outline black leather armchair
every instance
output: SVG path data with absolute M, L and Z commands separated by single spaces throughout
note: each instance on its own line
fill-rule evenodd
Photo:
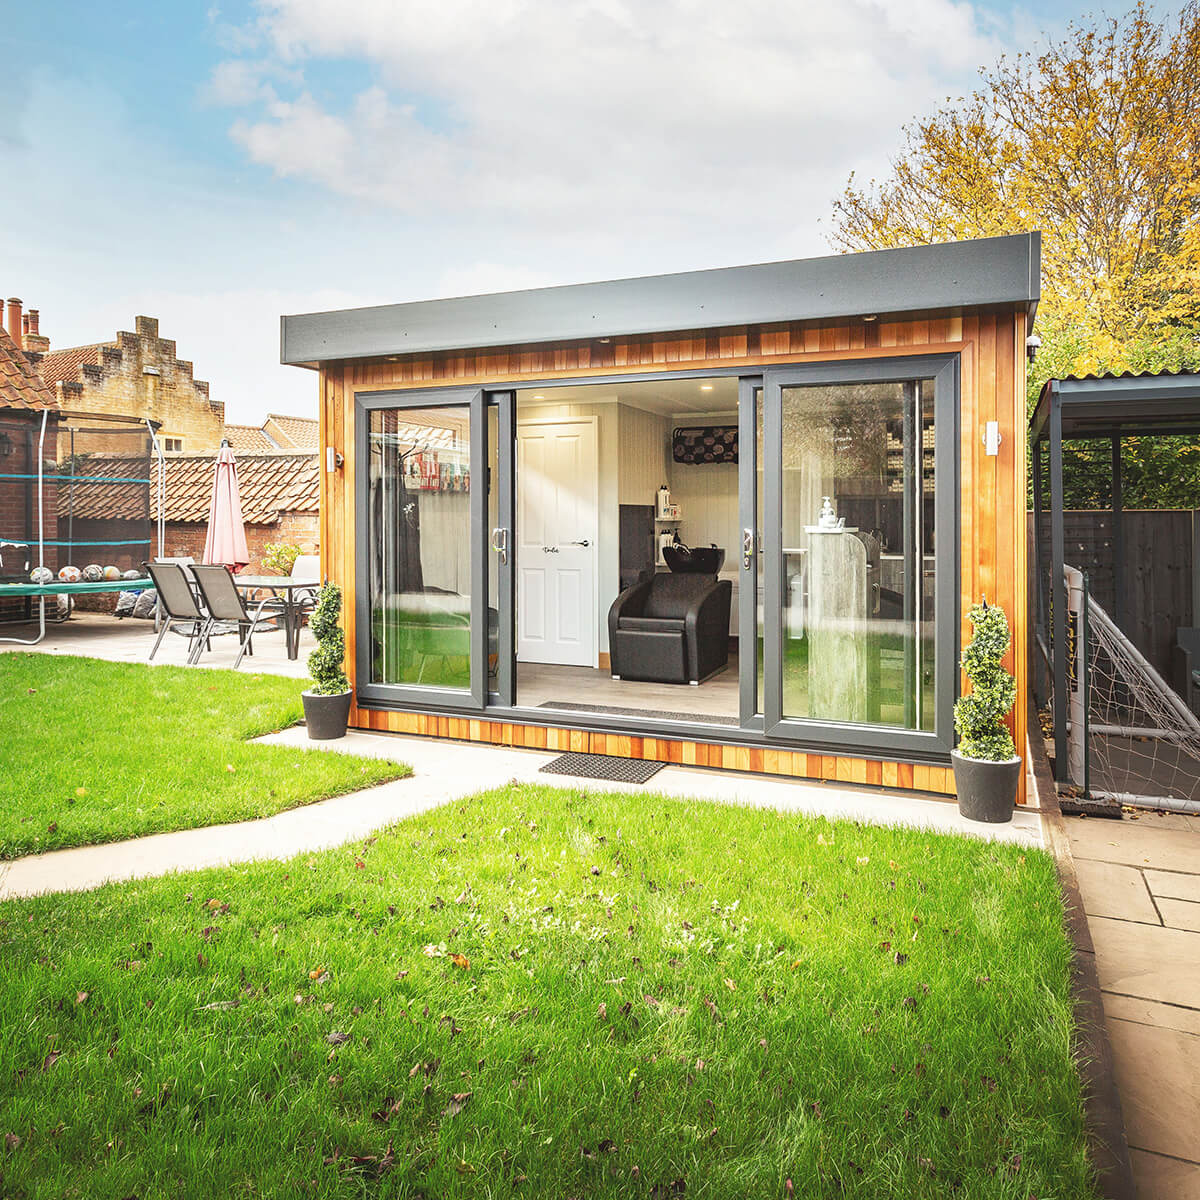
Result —
M 611 605 L 608 621 L 612 677 L 668 683 L 698 683 L 724 667 L 728 660 L 729 628 L 732 582 L 697 573 L 660 573 L 623 591 Z

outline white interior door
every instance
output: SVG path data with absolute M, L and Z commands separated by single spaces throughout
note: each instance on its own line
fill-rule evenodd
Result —
M 598 638 L 596 584 L 598 520 L 597 438 L 594 420 L 517 423 L 517 657 L 522 662 L 597 667 Z

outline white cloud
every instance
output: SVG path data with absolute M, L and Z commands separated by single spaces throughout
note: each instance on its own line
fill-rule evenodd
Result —
M 767 239 L 816 222 L 853 168 L 879 169 L 897 140 L 898 126 L 950 91 L 971 85 L 976 67 L 994 58 L 999 47 L 972 5 L 951 0 L 846 0 L 825 4 L 767 0 L 647 0 L 636 5 L 619 0 L 359 0 L 264 0 L 254 28 L 279 65 L 316 75 L 323 60 L 361 61 L 368 84 L 340 108 L 312 91 L 250 103 L 231 131 L 253 161 L 277 172 L 423 219 L 447 217 L 550 238 L 606 231 L 681 237 L 720 236 L 725 225 L 756 226 Z

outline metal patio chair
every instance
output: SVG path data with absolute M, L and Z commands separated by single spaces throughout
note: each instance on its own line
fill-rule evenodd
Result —
M 148 661 L 152 661 L 167 631 L 177 624 L 190 626 L 188 631 L 189 643 L 188 663 L 192 662 L 200 647 L 208 644 L 208 617 L 199 605 L 184 567 L 177 563 L 158 560 L 143 563 L 143 568 L 154 584 L 160 609 L 167 616 L 160 628 Z
M 252 636 L 259 628 L 280 629 L 278 614 L 265 612 L 267 600 L 259 601 L 252 614 L 247 608 L 241 592 L 237 589 L 232 573 L 223 565 L 194 564 L 191 569 L 207 611 L 205 634 L 210 634 L 217 625 L 237 626 L 240 648 L 232 668 L 236 670 L 247 653 L 253 655 Z M 200 650 L 198 646 L 189 661 L 194 663 L 199 660 Z

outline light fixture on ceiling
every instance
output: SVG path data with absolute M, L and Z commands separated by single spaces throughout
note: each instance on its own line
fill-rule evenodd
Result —
M 878 320 L 877 314 L 868 314 L 863 316 L 862 320 L 865 322 L 874 322 Z
M 608 344 L 611 342 L 611 338 L 607 337 L 602 337 L 597 340 L 603 344 Z
M 534 394 L 532 398 L 535 400 L 543 400 L 545 399 L 544 395 L 540 394 Z
M 705 392 L 709 392 L 714 390 L 713 385 L 709 384 L 704 385 L 700 385 L 700 390 Z

